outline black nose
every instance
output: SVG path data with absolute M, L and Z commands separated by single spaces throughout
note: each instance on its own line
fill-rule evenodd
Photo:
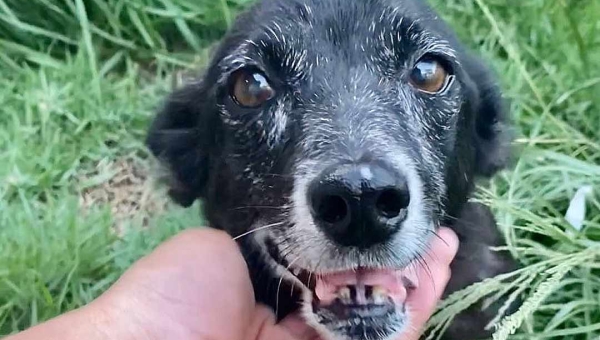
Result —
M 398 231 L 402 222 L 406 217 L 410 199 L 407 181 L 403 176 L 378 163 L 336 166 L 326 171 L 309 186 L 308 195 L 309 202 L 313 216 L 319 228 L 333 241 L 344 246 L 352 246 L 364 248 L 387 241 L 394 233 Z

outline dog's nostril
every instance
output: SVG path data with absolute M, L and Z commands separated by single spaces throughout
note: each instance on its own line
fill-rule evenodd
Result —
M 348 216 L 349 212 L 348 206 L 345 200 L 341 196 L 333 195 L 329 195 L 324 197 L 323 197 L 317 209 L 317 213 L 319 218 L 325 222 L 332 224 L 338 223 L 344 220 Z
M 386 189 L 381 192 L 377 198 L 376 203 L 376 208 L 379 213 L 384 217 L 388 218 L 392 218 L 396 217 L 400 214 L 402 210 L 407 208 L 409 204 L 409 196 L 405 194 L 401 191 L 394 189 Z
M 384 162 L 373 162 L 366 164 L 345 164 L 337 165 L 325 170 L 322 174 L 310 183 L 307 192 L 307 201 L 314 223 L 328 239 L 343 246 L 366 248 L 388 241 L 393 234 L 399 231 L 408 215 L 408 210 L 410 195 L 407 181 L 402 174 L 388 168 Z

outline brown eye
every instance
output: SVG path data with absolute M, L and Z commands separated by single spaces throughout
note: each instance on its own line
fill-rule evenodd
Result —
M 260 106 L 275 96 L 275 92 L 270 85 L 266 77 L 262 73 L 255 71 L 242 70 L 236 72 L 233 76 L 233 81 L 231 91 L 231 95 L 237 104 L 243 107 L 250 108 L 255 108 Z
M 448 83 L 449 74 L 439 61 L 430 58 L 426 58 L 419 61 L 410 73 L 410 83 L 416 88 L 422 91 L 430 93 L 437 93 L 444 89 L 446 84 Z

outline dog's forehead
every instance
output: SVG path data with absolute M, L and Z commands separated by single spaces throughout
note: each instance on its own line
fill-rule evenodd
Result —
M 385 20 L 387 15 L 399 15 L 407 17 L 418 18 L 427 21 L 435 21 L 438 19 L 436 13 L 422 0 L 262 0 L 248 12 L 252 13 L 251 17 L 263 21 L 269 21 L 274 18 L 274 15 L 285 20 L 290 19 L 300 19 L 307 23 L 316 23 L 320 21 L 333 18 L 342 23 L 346 19 L 376 19 Z
M 329 62 L 335 59 L 337 64 L 369 61 L 399 62 L 408 57 L 417 50 L 440 53 L 454 58 L 453 37 L 448 35 L 449 31 L 434 13 L 419 0 L 263 0 L 239 18 L 226 41 L 223 53 L 225 60 L 221 62 L 227 67 L 241 66 L 257 57 L 261 59 L 275 59 L 284 67 L 295 69 L 322 64 L 336 65 Z

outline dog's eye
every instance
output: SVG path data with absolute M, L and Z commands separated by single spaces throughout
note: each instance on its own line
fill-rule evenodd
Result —
M 410 83 L 416 88 L 422 91 L 430 93 L 437 93 L 444 89 L 448 81 L 449 76 L 448 72 L 440 62 L 432 58 L 424 58 L 417 63 L 410 74 Z
M 256 71 L 241 70 L 233 74 L 231 92 L 231 96 L 238 105 L 248 108 L 255 108 L 260 106 L 275 96 L 275 92 L 269 83 L 266 77 L 261 73 Z

